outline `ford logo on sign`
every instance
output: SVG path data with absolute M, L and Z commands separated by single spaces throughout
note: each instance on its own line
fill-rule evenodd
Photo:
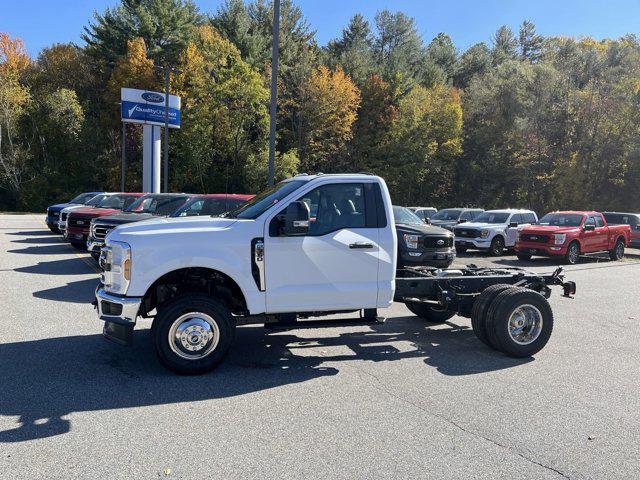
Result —
M 164 100 L 164 96 L 156 93 L 150 92 L 146 92 L 142 94 L 142 97 L 145 101 L 153 103 L 162 103 Z

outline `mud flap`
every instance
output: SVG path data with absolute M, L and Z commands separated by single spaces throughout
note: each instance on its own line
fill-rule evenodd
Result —
M 107 321 L 105 320 L 103 330 L 103 336 L 109 340 L 122 345 L 129 346 L 133 345 L 133 325 L 123 325 Z

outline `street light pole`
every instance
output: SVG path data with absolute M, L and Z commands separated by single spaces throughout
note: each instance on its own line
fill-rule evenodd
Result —
M 279 31 L 280 9 L 280 0 L 274 0 L 273 36 L 272 59 L 271 85 L 270 104 L 270 126 L 269 149 L 268 180 L 268 185 L 272 187 L 274 183 L 275 157 L 275 149 L 277 98 L 277 79 L 279 56 Z
M 121 135 L 121 187 L 120 191 L 125 193 L 125 181 L 126 159 L 126 122 L 122 122 Z

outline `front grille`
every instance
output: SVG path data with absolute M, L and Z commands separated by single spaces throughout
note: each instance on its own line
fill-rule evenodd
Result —
M 92 225 L 92 235 L 95 239 L 100 240 L 104 240 L 106 236 L 116 225 L 110 225 L 100 224 L 96 224 Z
M 452 236 L 445 236 L 447 237 L 439 236 L 428 236 L 424 238 L 424 244 L 425 248 L 440 249 L 444 249 L 449 248 L 453 246 L 454 241 Z
M 480 237 L 480 231 L 476 229 L 464 228 L 456 228 L 455 231 L 455 235 L 460 237 L 471 238 L 476 238 Z
M 81 217 L 73 215 L 72 215 L 68 217 L 68 227 L 75 227 L 88 228 L 90 224 L 91 218 L 87 217 Z
M 520 237 L 521 241 L 530 242 L 542 243 L 546 243 L 549 242 L 550 238 L 548 235 L 532 234 L 527 233 L 523 233 Z

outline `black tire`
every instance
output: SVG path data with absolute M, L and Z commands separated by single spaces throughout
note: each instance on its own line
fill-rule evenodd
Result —
M 455 315 L 455 313 L 447 310 L 443 311 L 435 309 L 430 305 L 428 304 L 413 302 L 407 302 L 406 306 L 413 314 L 430 323 L 443 323 Z
M 580 247 L 577 242 L 572 242 L 568 247 L 564 259 L 565 263 L 571 265 L 579 264 Z
M 86 248 L 86 244 L 82 242 L 78 242 L 72 241 L 74 242 L 70 242 L 71 246 L 76 249 L 81 250 L 85 250 Z
M 503 256 L 505 249 L 505 241 L 503 237 L 498 235 L 492 240 L 489 252 L 491 256 Z
M 460 246 L 456 246 L 455 249 L 457 253 L 466 253 L 467 249 L 467 247 Z
M 97 262 L 99 262 L 100 254 L 100 252 L 97 252 L 94 251 L 90 252 L 91 257 Z
M 609 251 L 609 256 L 612 261 L 616 261 L 620 260 L 625 257 L 624 256 L 625 244 L 623 240 L 622 239 L 618 239 L 613 249 Z
M 235 323 L 228 309 L 221 303 L 209 296 L 201 294 L 188 294 L 174 299 L 165 304 L 155 317 L 151 330 L 151 338 L 154 350 L 163 366 L 176 373 L 186 375 L 196 375 L 205 373 L 212 370 L 221 363 L 233 342 L 235 331 Z M 188 322 L 190 313 L 200 313 L 204 316 L 196 316 L 190 320 L 199 319 L 206 323 L 213 321 L 217 330 L 218 344 L 204 343 L 203 349 L 212 349 L 199 358 L 185 358 L 179 355 L 176 350 L 187 356 L 196 354 L 187 352 L 184 348 L 180 348 L 177 343 L 170 344 L 169 336 L 175 323 L 183 316 Z M 203 321 L 205 315 L 209 318 Z M 213 331 L 213 326 L 208 327 Z M 213 336 L 208 342 L 212 342 Z M 182 341 L 188 343 L 186 339 Z
M 518 261 L 519 260 L 523 261 L 527 261 L 531 260 L 532 256 L 533 255 L 527 254 L 517 254 Z
M 55 234 L 60 234 L 61 232 L 58 228 L 50 225 L 47 225 L 51 232 Z
M 547 299 L 539 293 L 529 289 L 520 288 L 506 290 L 497 295 L 490 305 L 487 317 L 486 329 L 489 340 L 499 350 L 509 356 L 519 358 L 533 355 L 539 351 L 547 344 L 553 329 L 553 314 Z M 519 308 L 526 306 L 530 312 L 535 312 L 534 317 L 540 322 L 536 328 L 530 327 L 528 332 L 532 335 L 532 339 L 520 338 L 529 343 L 519 343 L 510 332 L 509 323 L 512 316 Z M 537 329 L 537 333 L 533 333 Z
M 508 289 L 517 288 L 507 284 L 497 284 L 489 287 L 482 291 L 480 295 L 474 301 L 471 314 L 471 322 L 473 330 L 478 339 L 491 348 L 496 348 L 489 341 L 486 330 L 486 319 L 490 304 L 497 296 L 499 294 Z

